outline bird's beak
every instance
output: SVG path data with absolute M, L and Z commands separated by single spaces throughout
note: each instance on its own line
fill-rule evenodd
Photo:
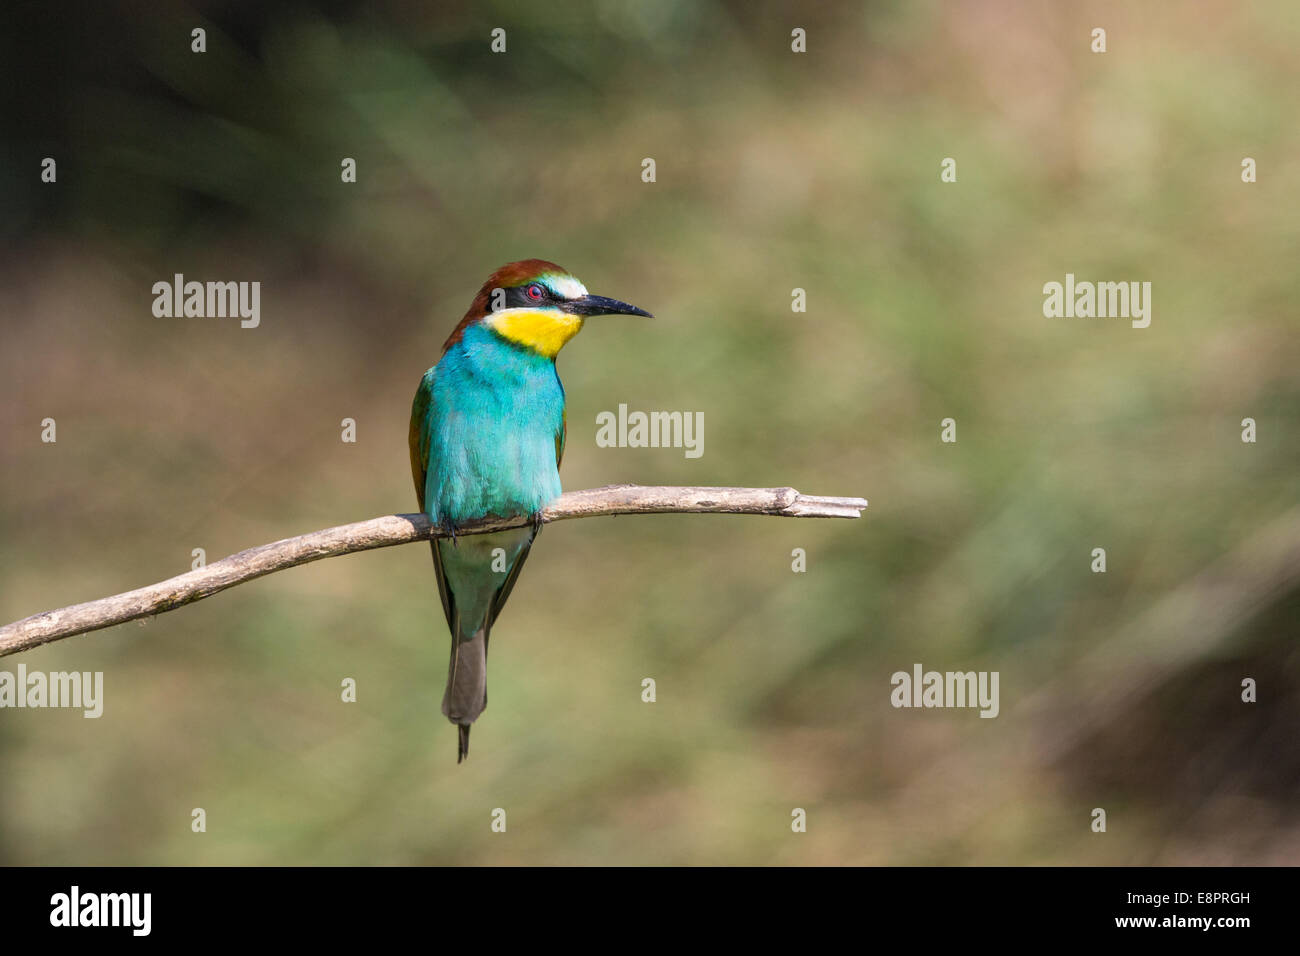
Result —
M 564 310 L 578 315 L 589 316 L 618 314 L 635 315 L 647 317 L 653 317 L 650 313 L 627 303 L 615 299 L 597 295 L 588 294 L 576 299 L 569 300 L 562 305 Z

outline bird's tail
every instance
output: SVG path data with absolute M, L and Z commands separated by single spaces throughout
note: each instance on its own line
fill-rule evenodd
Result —
M 488 629 L 486 625 L 467 638 L 453 636 L 447 684 L 442 704 L 442 712 L 449 720 L 458 725 L 458 763 L 464 760 L 468 753 L 470 726 L 487 706 L 486 678 L 486 662 L 488 642 Z

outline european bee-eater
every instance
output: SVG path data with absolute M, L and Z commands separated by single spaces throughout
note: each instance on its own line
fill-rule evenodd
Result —
M 539 529 L 541 509 L 561 494 L 559 470 L 566 438 L 565 395 L 555 367 L 556 356 L 590 316 L 616 314 L 651 316 L 648 312 L 614 299 L 590 294 L 579 280 L 554 263 L 532 259 L 507 264 L 488 277 L 445 345 L 439 363 L 425 373 L 414 398 L 409 436 L 413 477 L 421 511 L 452 536 L 431 541 L 439 592 L 452 639 L 449 672 L 441 712 L 459 728 L 458 763 L 467 756 L 470 726 L 486 707 L 486 661 L 490 631 L 515 583 Z M 533 519 L 530 526 L 487 534 L 455 536 L 457 525 L 489 516 L 510 517 L 519 515 Z

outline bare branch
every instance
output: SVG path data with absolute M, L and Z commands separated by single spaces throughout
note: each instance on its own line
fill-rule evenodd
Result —
M 249 549 L 156 584 L 98 600 L 37 614 L 0 628 L 0 657 L 53 641 L 175 609 L 263 575 L 329 557 L 437 538 L 445 535 L 422 514 L 400 514 L 321 530 Z M 868 505 L 867 499 L 805 496 L 791 488 L 646 487 L 633 485 L 615 485 L 565 493 L 541 513 L 544 523 L 573 518 L 647 513 L 726 513 L 802 517 L 857 518 Z M 487 520 L 457 529 L 457 534 L 477 534 L 527 525 L 527 517 Z

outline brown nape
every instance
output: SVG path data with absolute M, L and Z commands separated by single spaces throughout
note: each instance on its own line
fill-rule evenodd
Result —
M 467 327 L 487 315 L 492 290 L 496 288 L 507 288 L 520 285 L 535 277 L 546 273 L 567 274 L 567 270 L 550 261 L 534 258 L 509 263 L 497 269 L 487 280 L 479 290 L 468 310 L 444 344 L 443 352 L 459 341 Z

